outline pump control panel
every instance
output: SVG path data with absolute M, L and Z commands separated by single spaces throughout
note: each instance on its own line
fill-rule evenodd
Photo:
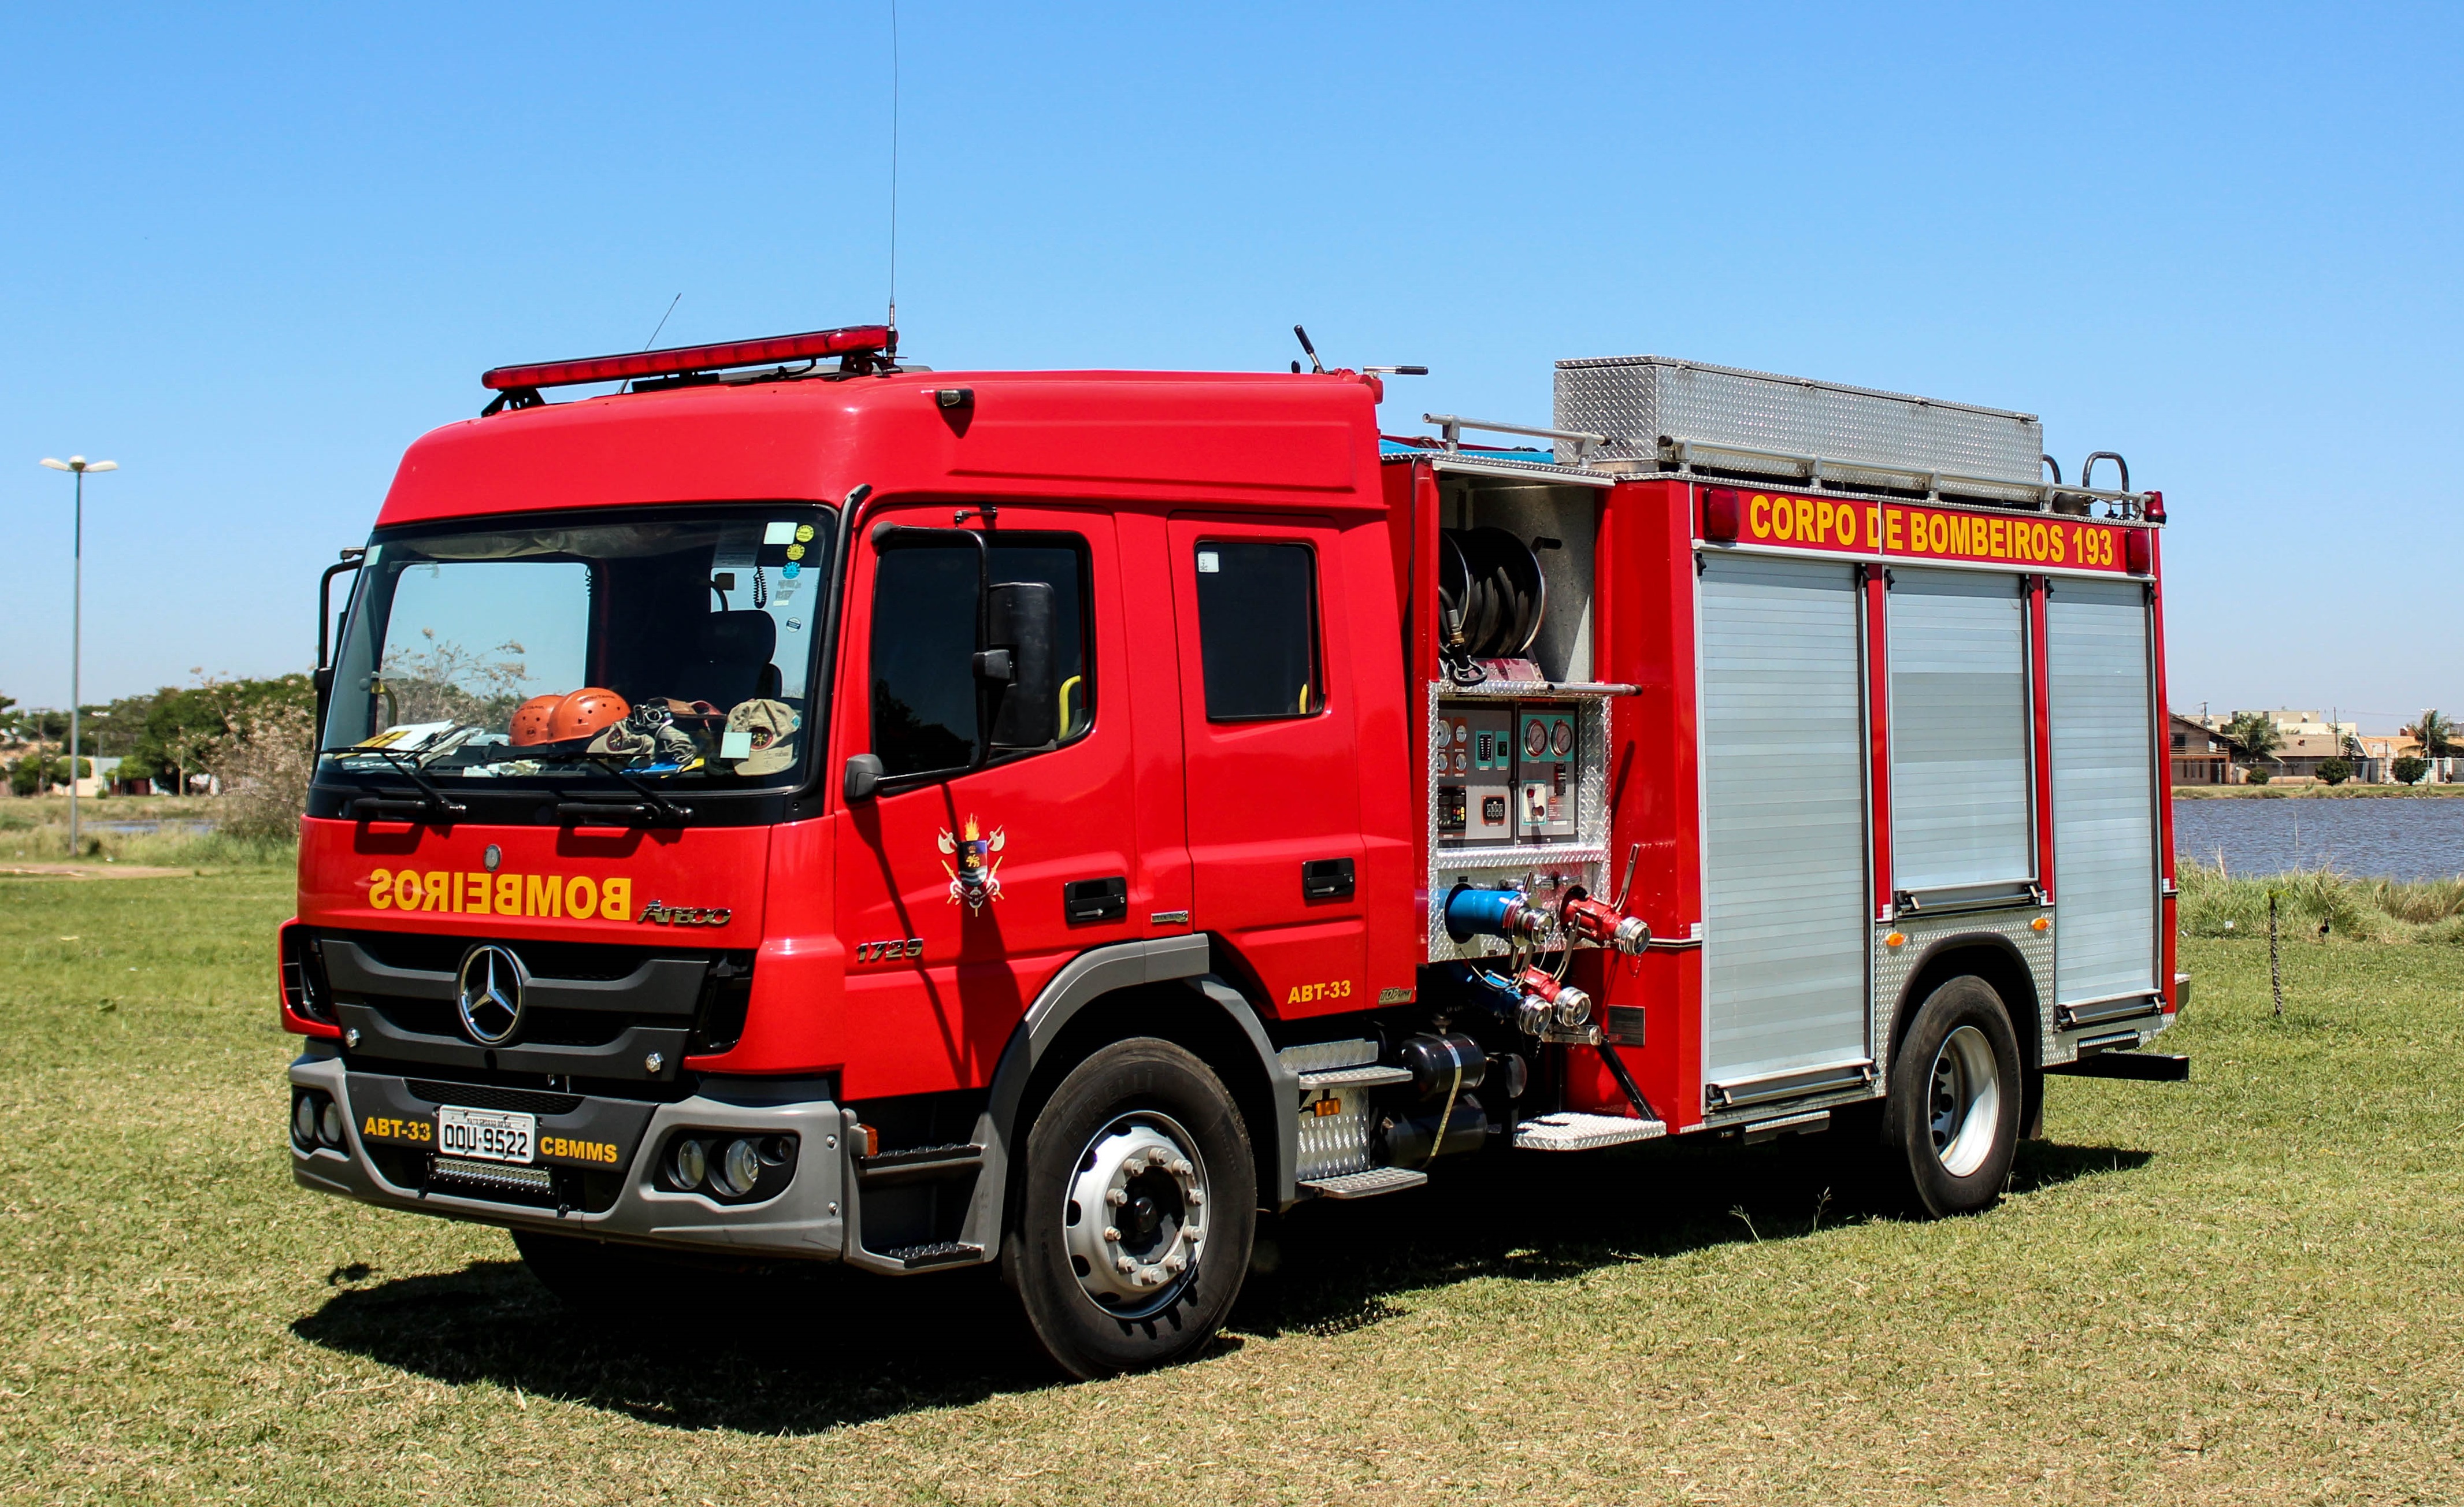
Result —
M 1575 835 L 1578 798 L 1576 784 L 1579 724 L 1573 709 L 1522 709 L 1516 714 L 1513 817 L 1515 840 L 1525 841 L 1571 839 Z
M 1512 796 L 1514 715 L 1507 707 L 1454 707 L 1444 709 L 1439 721 L 1441 741 L 1433 752 L 1433 783 L 1440 838 L 1458 842 L 1504 842 L 1513 841 Z

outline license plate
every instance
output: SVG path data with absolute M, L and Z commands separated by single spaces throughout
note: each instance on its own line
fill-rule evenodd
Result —
M 533 1160 L 536 1142 L 536 1116 L 531 1114 L 478 1110 L 441 1105 L 437 1113 L 437 1149 L 442 1153 L 474 1159 L 529 1165 Z

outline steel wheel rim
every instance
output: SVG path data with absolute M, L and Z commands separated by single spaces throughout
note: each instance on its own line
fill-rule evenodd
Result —
M 1927 1083 L 1927 1115 L 1930 1145 L 1942 1167 L 1953 1176 L 1969 1176 L 1983 1167 L 1991 1151 L 1998 1129 L 2000 1094 L 1999 1075 L 1990 1042 L 1978 1027 L 1964 1025 L 1952 1031 L 1936 1053 Z
M 1124 1320 L 1141 1319 L 1172 1306 L 1195 1278 L 1208 1228 L 1211 1190 L 1196 1139 L 1169 1116 L 1148 1109 L 1118 1115 L 1092 1135 L 1074 1165 L 1061 1212 L 1063 1241 L 1081 1292 L 1104 1313 Z

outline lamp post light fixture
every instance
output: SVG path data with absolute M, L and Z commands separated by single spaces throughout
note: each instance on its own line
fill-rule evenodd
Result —
M 109 460 L 91 462 L 75 454 L 66 461 L 46 457 L 39 462 L 43 467 L 75 474 L 75 505 L 73 539 L 72 688 L 70 743 L 68 761 L 70 800 L 69 805 L 69 851 L 72 862 L 81 854 L 78 804 L 78 770 L 81 648 L 81 573 L 82 483 L 86 473 L 117 470 L 117 463 Z

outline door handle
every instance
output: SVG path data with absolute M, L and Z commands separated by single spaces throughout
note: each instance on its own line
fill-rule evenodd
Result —
M 1350 899 L 1355 892 L 1354 862 L 1349 858 L 1304 861 L 1301 868 L 1304 900 Z
M 1125 920 L 1128 914 L 1127 884 L 1125 875 L 1096 879 L 1067 882 L 1064 888 L 1065 919 L 1069 924 Z

